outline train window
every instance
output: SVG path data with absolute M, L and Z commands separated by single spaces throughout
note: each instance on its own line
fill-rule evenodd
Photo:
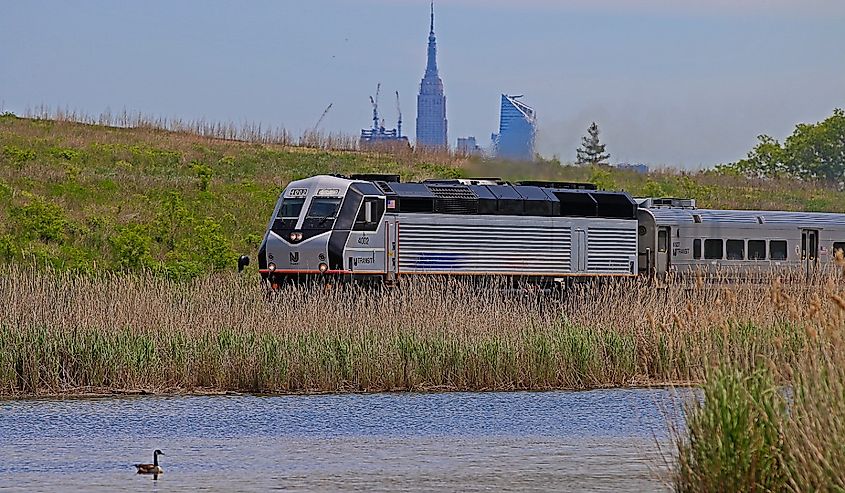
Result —
M 769 243 L 769 256 L 770 260 L 787 260 L 787 242 L 784 240 L 771 240 Z
M 342 199 L 338 198 L 314 198 L 308 212 L 308 218 L 324 219 L 333 218 L 336 216 Z
M 353 227 L 353 230 L 360 231 L 376 231 L 380 221 L 384 213 L 384 199 L 370 197 L 365 199 L 361 206 L 360 210 Z
M 706 239 L 704 243 L 704 255 L 705 259 L 723 259 L 723 241 L 720 239 Z
M 702 249 L 701 240 L 699 239 L 694 239 L 693 244 L 693 258 L 696 259 L 701 259 L 702 253 Z
M 745 255 L 744 254 L 745 244 L 744 240 L 727 240 L 726 242 L 727 260 L 744 260 Z
M 304 204 L 305 200 L 304 198 L 284 198 L 277 218 L 298 218 Z
M 766 260 L 766 244 L 765 240 L 748 240 L 748 260 Z
M 663 253 L 667 252 L 668 248 L 668 232 L 664 229 L 658 230 L 658 246 L 657 248 L 658 252 Z
M 842 254 L 845 255 L 845 242 L 834 242 L 833 245 L 833 255 L 835 256 L 837 251 L 842 251 Z

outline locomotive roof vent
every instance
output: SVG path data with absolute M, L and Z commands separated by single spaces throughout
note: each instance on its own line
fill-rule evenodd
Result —
M 649 201 L 651 202 L 650 207 L 665 207 L 689 209 L 696 209 L 696 203 L 695 199 L 686 199 L 666 197 L 667 198 L 653 198 Z
M 372 182 L 379 181 L 396 183 L 400 183 L 401 181 L 400 175 L 396 174 L 351 174 L 350 179 L 355 180 L 370 181 Z
M 472 185 L 498 185 L 503 183 L 502 178 L 486 177 L 481 178 L 473 177 L 472 178 L 452 179 L 429 179 L 423 180 L 423 183 L 430 184 L 449 184 Z
M 589 190 L 597 190 L 597 186 L 591 183 L 570 182 L 548 181 L 535 181 L 521 181 L 516 183 L 516 185 L 529 186 L 534 186 L 543 188 L 562 189 Z
M 475 194 L 466 186 L 461 184 L 451 185 L 436 184 L 426 183 L 428 188 L 436 197 L 441 198 L 473 199 L 477 198 Z

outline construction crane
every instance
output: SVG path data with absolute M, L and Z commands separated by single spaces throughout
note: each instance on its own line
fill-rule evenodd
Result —
M 373 129 L 377 131 L 379 127 L 378 104 L 379 97 L 380 91 L 380 83 L 378 83 L 376 93 L 374 98 L 370 95 L 370 100 L 373 107 Z
M 313 128 L 313 131 L 316 131 L 319 127 L 332 107 L 334 103 L 330 103 L 326 108 L 322 114 Z
M 396 106 L 398 114 L 397 131 L 397 136 L 401 138 L 402 134 L 401 129 L 402 131 L 402 116 L 400 104 L 400 98 L 399 93 L 400 92 L 396 91 Z

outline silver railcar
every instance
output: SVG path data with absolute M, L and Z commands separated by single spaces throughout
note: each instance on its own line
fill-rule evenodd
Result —
M 663 198 L 659 199 L 639 199 L 638 263 L 641 273 L 663 275 L 669 272 L 684 274 L 695 272 L 715 273 L 719 271 L 736 273 L 767 272 L 784 268 L 803 269 L 810 273 L 821 265 L 833 261 L 836 250 L 845 250 L 845 214 L 771 211 L 719 210 L 695 208 L 695 200 Z
M 401 183 L 397 176 L 352 176 L 318 176 L 290 183 L 279 198 L 259 252 L 259 272 L 272 283 L 328 276 L 336 278 L 394 282 L 401 276 L 425 275 L 506 276 L 533 279 L 546 284 L 572 277 L 636 276 L 638 272 L 637 204 L 626 192 L 601 192 L 584 185 L 553 183 L 506 184 L 496 180 L 435 180 L 417 183 Z

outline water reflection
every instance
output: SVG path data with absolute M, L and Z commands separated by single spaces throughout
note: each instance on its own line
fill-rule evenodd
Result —
M 138 487 L 151 479 L 161 486 L 207 490 L 264 490 L 277 488 L 307 491 L 355 490 L 382 491 L 408 490 L 519 491 L 577 490 L 638 491 L 665 488 L 659 477 L 663 460 L 657 443 L 667 443 L 667 414 L 676 409 L 677 397 L 667 390 L 607 390 L 590 392 L 397 394 L 310 396 L 143 397 L 119 399 L 0 401 L 0 488 L 109 490 Z M 167 472 L 160 476 L 135 476 L 131 459 L 156 448 L 167 451 Z

